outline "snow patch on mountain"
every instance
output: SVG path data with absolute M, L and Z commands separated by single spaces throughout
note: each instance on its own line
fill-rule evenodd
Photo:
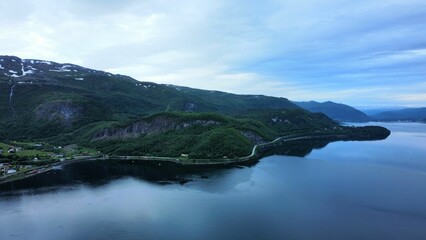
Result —
M 146 88 L 145 89 L 153 87 L 151 88 L 155 88 L 155 85 L 151 85 L 151 84 L 146 85 L 142 83 L 137 83 L 134 85 L 138 86 Z
M 43 64 L 52 65 L 52 62 L 48 61 L 40 60 L 34 60 L 36 61 L 32 61 L 32 63 Z
M 17 57 L 11 56 L 0 56 L 0 76 L 19 78 L 21 77 L 26 78 L 32 75 L 54 76 L 55 77 L 60 74 L 61 76 L 77 78 L 76 80 L 83 80 L 87 74 L 94 75 L 102 75 L 112 77 L 110 76 L 114 75 L 107 72 L 90 69 L 86 68 L 76 65 L 67 63 L 63 64 L 49 61 L 33 59 L 21 59 Z
M 49 69 L 49 71 L 54 72 L 71 72 L 72 70 L 67 68 L 71 67 L 73 66 L 68 65 L 64 65 L 55 69 Z

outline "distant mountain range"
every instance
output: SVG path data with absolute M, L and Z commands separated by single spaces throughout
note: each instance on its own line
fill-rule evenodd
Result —
M 333 102 L 329 101 L 323 103 L 312 101 L 306 102 L 292 102 L 300 107 L 314 113 L 323 113 L 332 119 L 339 122 L 357 122 L 380 121 L 405 121 L 422 122 L 426 122 L 426 108 L 400 108 L 402 107 L 394 108 L 380 108 L 364 110 L 362 111 L 348 105 Z
M 370 116 L 371 119 L 375 121 L 411 121 L 422 122 L 426 122 L 426 107 L 422 107 L 424 108 L 409 108 L 397 110 L 388 111 L 384 111 Z
M 313 101 L 307 102 L 293 102 L 297 105 L 311 112 L 323 113 L 334 120 L 341 122 L 366 122 L 371 120 L 366 114 L 350 106 L 344 104 L 336 103 L 329 101 L 321 103 Z
M 387 136 L 387 130 L 381 129 L 358 130 L 340 126 L 322 113 L 312 113 L 301 108 L 287 99 L 260 95 L 241 95 L 147 82 L 141 82 L 129 77 L 86 68 L 72 64 L 61 64 L 45 60 L 23 59 L 12 56 L 0 56 L 0 141 L 18 140 L 23 141 L 45 141 L 60 145 L 72 144 L 93 147 L 110 154 L 128 154 L 166 156 L 179 156 L 183 154 L 199 158 L 235 157 L 248 155 L 255 144 L 272 140 L 279 136 L 301 131 L 318 133 L 323 132 L 336 133 L 340 138 L 345 136 L 357 139 L 382 138 Z M 345 106 L 329 103 L 325 105 L 339 107 L 358 120 L 364 120 L 363 115 Z M 342 121 L 349 120 L 331 109 L 327 114 Z
M 405 109 L 405 107 L 368 107 L 358 106 L 360 107 L 355 106 L 353 107 L 363 112 L 367 115 L 370 116 L 381 113 L 382 112 L 398 110 Z

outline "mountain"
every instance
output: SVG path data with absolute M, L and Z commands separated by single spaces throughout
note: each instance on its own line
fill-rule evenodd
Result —
M 59 64 L 54 62 L 39 60 L 23 60 L 16 57 L 8 57 L 2 56 L 0 60 L 0 81 L 9 88 L 7 96 L 12 95 L 16 105 L 22 93 L 33 95 L 47 94 L 51 100 L 69 99 L 82 101 L 89 100 L 98 104 L 107 104 L 113 111 L 122 115 L 133 115 L 148 114 L 160 111 L 172 111 L 203 112 L 210 111 L 228 114 L 254 108 L 294 108 L 298 107 L 285 98 L 277 98 L 258 95 L 238 95 L 215 91 L 209 91 L 169 85 L 165 85 L 148 82 L 140 82 L 127 76 L 115 75 L 101 71 L 92 70 L 71 64 Z M 64 94 L 52 96 L 49 91 L 53 89 Z M 15 108 L 17 115 L 20 110 Z M 46 102 L 45 99 L 39 102 Z
M 387 111 L 382 112 L 371 116 L 371 118 L 375 120 L 376 121 L 409 121 L 426 122 L 426 107 L 422 107 L 424 108 L 409 108 L 397 110 Z
M 339 122 L 366 122 L 371 119 L 364 113 L 350 106 L 343 104 L 336 103 L 329 101 L 321 103 L 313 101 L 307 102 L 293 102 L 298 106 L 311 112 L 318 112 L 326 114 L 329 117 Z
M 0 60 L 0 112 L 1 110 L 0 122 L 6 127 L 9 139 L 18 136 L 40 137 L 35 133 L 42 131 L 42 135 L 79 128 L 88 123 L 103 120 L 122 120 L 165 111 L 202 112 L 215 112 L 223 114 L 233 114 L 250 109 L 297 109 L 298 107 L 285 98 L 279 98 L 256 95 L 239 95 L 215 91 L 200 90 L 191 88 L 145 82 L 140 82 L 127 76 L 117 75 L 85 68 L 70 64 L 59 64 L 54 62 L 39 60 L 25 60 L 15 57 L 2 56 Z M 52 129 L 56 127 L 52 125 L 60 125 L 55 131 L 43 131 L 43 127 Z M 12 127 L 16 125 L 20 128 Z
M 343 136 L 353 136 L 354 130 L 340 126 L 324 115 L 311 113 L 302 109 L 287 99 L 260 95 L 239 95 L 216 91 L 201 90 L 185 87 L 138 81 L 130 77 L 94 70 L 71 64 L 62 64 L 44 60 L 22 59 L 12 56 L 0 56 L 0 141 L 44 141 L 58 145 L 76 144 L 96 148 L 104 153 L 120 155 L 136 155 L 177 156 L 181 154 L 187 154 L 192 157 L 216 158 L 220 156 L 234 157 L 248 155 L 255 144 L 272 140 L 276 137 L 295 131 L 333 131 Z M 381 134 L 370 135 L 361 130 L 357 136 L 365 139 L 377 137 Z M 384 129 L 380 129 L 384 137 L 387 133 Z
M 397 110 L 401 110 L 406 108 L 402 107 L 396 107 L 398 106 L 392 107 L 379 107 L 371 108 L 373 107 L 368 107 L 358 106 L 360 107 L 355 107 L 364 113 L 368 116 L 370 116 L 378 114 L 382 112 L 392 111 Z

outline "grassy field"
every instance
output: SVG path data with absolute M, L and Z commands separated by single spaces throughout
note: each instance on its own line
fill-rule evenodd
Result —
M 50 160 L 64 158 L 71 158 L 77 156 L 95 156 L 99 155 L 98 151 L 90 148 L 86 148 L 75 145 L 73 145 L 62 147 L 57 147 L 44 143 L 22 142 L 13 141 L 6 143 L 0 141 L 0 147 L 3 151 L 0 158 L 11 158 L 9 157 L 26 158 L 27 160 L 31 160 L 37 158 L 40 160 Z M 16 149 L 16 152 L 12 153 L 7 153 L 10 148 Z

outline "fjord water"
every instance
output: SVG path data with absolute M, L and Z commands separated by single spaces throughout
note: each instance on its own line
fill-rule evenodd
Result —
M 426 125 L 415 123 L 379 123 L 392 131 L 391 137 L 383 141 L 345 142 L 334 142 L 321 149 L 315 149 L 304 157 L 274 156 L 267 157 L 252 166 L 225 168 L 184 169 L 168 164 L 162 164 L 122 162 L 87 162 L 70 165 L 35 177 L 11 184 L 0 186 L 0 239 L 312 239 L 426 239 Z

